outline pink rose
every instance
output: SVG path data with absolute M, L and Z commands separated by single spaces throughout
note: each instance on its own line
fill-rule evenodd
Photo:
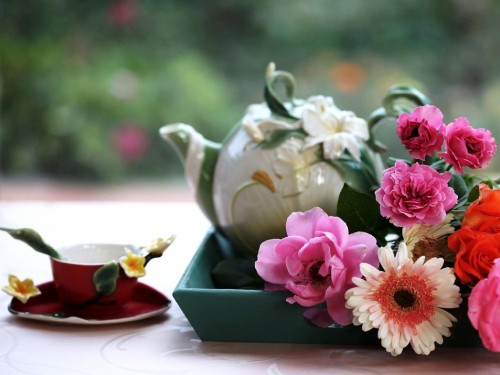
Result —
M 429 105 L 426 105 L 415 108 L 410 114 L 406 113 L 401 114 L 397 120 L 397 134 L 405 147 L 414 159 L 424 160 L 427 155 L 431 156 L 436 151 L 440 151 L 444 140 L 444 132 L 445 126 L 443 122 L 443 116 L 441 112 L 437 107 Z
M 497 146 L 494 138 L 489 130 L 483 129 L 473 129 L 466 118 L 462 117 L 457 119 L 446 127 L 446 133 L 445 137 L 446 145 L 446 152 L 439 154 L 444 160 L 452 165 L 459 174 L 463 173 L 463 167 L 468 167 L 476 169 L 485 167 L 491 160 L 496 152 Z
M 458 198 L 453 189 L 447 185 L 452 175 L 448 172 L 441 174 L 429 166 L 416 163 L 411 166 L 402 161 L 397 161 L 394 166 L 385 170 L 383 174 L 381 186 L 375 193 L 376 199 L 380 205 L 381 215 L 387 218 L 395 225 L 401 227 L 417 224 L 434 225 L 442 221 L 447 213 L 457 202 Z
M 484 347 L 493 352 L 500 352 L 500 257 L 494 261 L 494 265 L 487 278 L 480 280 L 472 290 L 469 298 L 468 313 L 469 318 L 474 328 L 478 330 L 480 336 L 483 343 Z
M 329 316 L 338 324 L 345 325 L 352 323 L 352 311 L 345 307 L 345 292 L 353 286 L 352 277 L 362 277 L 358 266 L 363 262 L 378 266 L 378 249 L 375 238 L 369 234 L 362 232 L 349 234 L 347 226 L 344 221 L 337 217 L 328 216 L 321 208 L 314 208 L 308 211 L 292 213 L 288 218 L 286 224 L 286 230 L 288 237 L 281 239 L 274 239 L 263 242 L 260 247 L 255 267 L 258 273 L 266 282 L 281 285 L 295 295 L 286 299 L 290 303 L 297 303 L 303 306 L 309 307 L 326 302 Z

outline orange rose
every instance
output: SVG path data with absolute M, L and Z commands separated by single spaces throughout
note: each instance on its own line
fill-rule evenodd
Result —
M 475 285 L 479 281 L 487 277 L 490 270 L 493 266 L 495 258 L 500 258 L 500 190 L 492 190 L 485 184 L 479 185 L 479 198 L 469 206 L 465 213 L 461 228 L 457 231 L 448 237 L 448 247 L 456 253 L 455 268 L 455 272 L 462 283 Z
M 491 190 L 487 184 L 480 184 L 479 189 L 479 198 L 470 205 L 466 211 L 462 223 L 462 227 L 469 227 L 474 230 L 491 233 L 500 233 L 500 190 Z
M 468 227 L 463 227 L 448 237 L 448 246 L 457 253 L 454 266 L 456 275 L 462 283 L 475 285 L 479 281 L 487 277 L 494 264 L 494 260 L 500 257 L 500 233 L 487 233 L 473 230 Z

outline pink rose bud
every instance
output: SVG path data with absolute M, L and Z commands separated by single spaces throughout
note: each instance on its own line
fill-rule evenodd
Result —
M 432 156 L 435 151 L 440 151 L 444 140 L 444 132 L 445 126 L 443 122 L 443 116 L 441 112 L 437 107 L 429 105 L 426 105 L 415 108 L 410 114 L 406 113 L 401 114 L 397 120 L 397 134 L 400 139 L 407 150 L 414 159 L 425 160 L 425 156 Z
M 463 173 L 463 167 L 468 167 L 476 169 L 485 167 L 491 160 L 496 152 L 497 147 L 496 142 L 490 131 L 485 129 L 475 129 L 471 126 L 466 118 L 462 117 L 457 119 L 446 127 L 446 133 L 445 137 L 446 145 L 446 152 L 441 153 L 440 156 L 454 167 L 457 173 Z

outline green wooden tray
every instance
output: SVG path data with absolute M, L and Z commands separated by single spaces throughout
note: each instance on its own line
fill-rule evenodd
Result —
M 291 305 L 284 300 L 290 294 L 285 291 L 219 289 L 215 288 L 211 276 L 211 270 L 221 259 L 239 256 L 216 231 L 212 230 L 206 236 L 198 249 L 173 293 L 174 298 L 201 339 L 205 341 L 226 341 L 274 343 L 294 343 L 356 345 L 380 345 L 376 329 L 365 333 L 357 326 L 322 328 L 313 325 L 303 317 L 304 308 L 296 304 Z M 446 338 L 443 346 L 464 347 L 483 346 L 477 333 L 471 326 L 467 318 L 463 315 L 451 338 Z

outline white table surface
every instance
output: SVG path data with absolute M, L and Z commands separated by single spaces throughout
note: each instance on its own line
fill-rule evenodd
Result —
M 0 296 L 0 374 L 51 374 L 238 374 L 296 375 L 301 374 L 435 374 L 500 374 L 500 355 L 479 348 L 471 349 L 439 348 L 429 356 L 416 356 L 408 347 L 401 356 L 393 358 L 380 347 L 358 347 L 323 345 L 272 344 L 201 342 L 175 302 L 166 314 L 146 320 L 107 326 L 81 326 L 54 324 L 23 319 L 10 314 L 7 309 L 11 297 L 2 292 Z M 147 275 L 140 280 L 170 297 L 175 286 L 210 225 L 193 203 L 49 202 L 0 202 L 0 226 L 15 227 L 30 227 L 39 231 L 49 243 L 56 247 L 79 242 L 115 242 L 145 244 L 156 237 L 176 233 L 177 239 L 162 258 L 154 260 L 147 267 Z M 12 273 L 23 279 L 29 277 L 38 284 L 52 279 L 48 258 L 0 232 L 0 286 L 7 285 L 8 275 Z

